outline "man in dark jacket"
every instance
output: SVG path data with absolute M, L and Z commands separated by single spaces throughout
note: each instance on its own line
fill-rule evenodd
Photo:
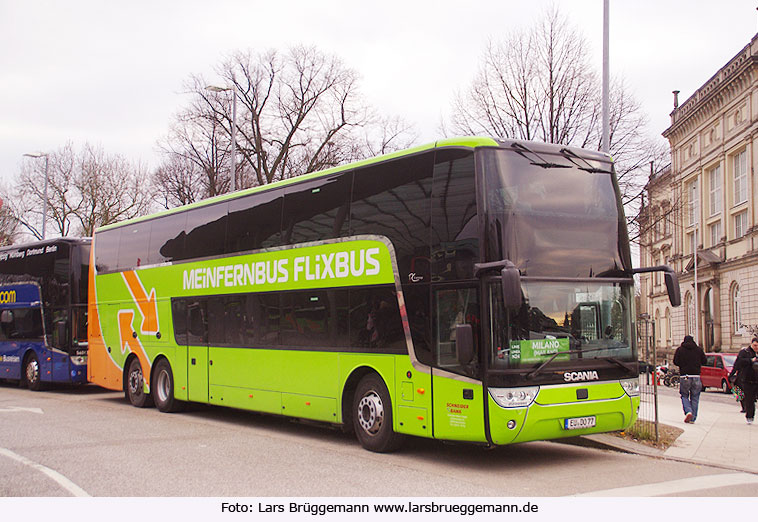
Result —
M 681 399 L 685 415 L 684 423 L 693 423 L 696 419 L 698 410 L 699 398 L 702 388 L 700 377 L 701 366 L 706 363 L 706 357 L 703 351 L 694 341 L 692 336 L 686 335 L 683 342 L 675 352 L 673 363 L 679 367 L 680 373 L 680 381 L 679 386 Z
M 751 342 L 751 345 L 741 350 L 738 355 L 734 365 L 734 370 L 737 374 L 736 384 L 744 391 L 744 398 L 742 402 L 745 412 L 747 424 L 752 424 L 754 420 L 756 393 L 758 390 L 758 376 L 754 365 L 758 365 L 758 338 L 754 337 Z

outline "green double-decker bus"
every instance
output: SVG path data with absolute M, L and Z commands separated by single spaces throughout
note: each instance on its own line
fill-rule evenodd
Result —
M 624 429 L 634 421 L 639 403 L 633 273 L 623 210 L 610 157 L 599 153 L 544 144 L 469 137 L 449 140 L 218 197 L 158 214 L 97 229 L 94 236 L 89 295 L 89 381 L 124 393 L 134 406 L 156 405 L 162 412 L 178 411 L 188 400 L 332 423 L 354 430 L 363 447 L 376 452 L 396 449 L 406 435 L 496 445 Z M 668 271 L 672 301 L 678 298 L 678 284 Z

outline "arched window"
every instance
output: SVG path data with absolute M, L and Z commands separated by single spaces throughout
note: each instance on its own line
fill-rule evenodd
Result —
M 739 284 L 733 281 L 730 292 L 731 314 L 731 318 L 733 333 L 736 333 L 740 331 L 742 327 L 740 293 Z
M 685 325 L 686 335 L 694 335 L 694 317 L 695 313 L 694 308 L 694 302 L 691 294 L 688 291 L 685 296 L 685 309 L 686 313 L 685 318 Z
M 663 336 L 663 330 L 660 318 L 660 311 L 656 310 L 654 319 L 655 329 L 655 337 L 654 341 L 656 346 L 660 346 L 661 342 L 660 341 Z
M 670 309 L 667 307 L 665 311 L 664 317 L 666 333 L 666 346 L 671 346 L 672 342 L 672 326 L 671 322 Z

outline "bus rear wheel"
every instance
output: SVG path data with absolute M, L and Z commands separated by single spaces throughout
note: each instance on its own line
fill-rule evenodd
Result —
M 386 386 L 381 378 L 376 374 L 369 374 L 362 378 L 357 387 L 353 399 L 352 419 L 355 433 L 362 446 L 369 451 L 380 452 L 390 452 L 396 450 L 402 443 L 405 437 L 393 431 L 392 406 L 390 396 Z
M 32 352 L 26 359 L 24 367 L 24 375 L 26 384 L 29 390 L 38 391 L 42 388 L 41 377 L 41 371 L 39 362 L 37 356 Z
M 125 390 L 126 397 L 132 405 L 139 408 L 148 407 L 152 405 L 152 397 L 144 392 L 144 380 L 143 373 L 139 359 L 135 357 L 131 360 L 127 374 L 127 380 Z
M 152 392 L 153 399 L 157 408 L 162 412 L 168 413 L 181 411 L 185 403 L 176 399 L 174 396 L 175 392 L 173 375 L 170 364 L 166 359 L 162 359 L 155 365 Z

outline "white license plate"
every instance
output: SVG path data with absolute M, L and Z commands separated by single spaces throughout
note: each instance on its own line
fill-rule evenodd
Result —
M 596 423 L 596 416 L 587 416 L 589 417 L 568 418 L 564 420 L 564 428 L 567 430 L 581 429 L 595 427 Z

